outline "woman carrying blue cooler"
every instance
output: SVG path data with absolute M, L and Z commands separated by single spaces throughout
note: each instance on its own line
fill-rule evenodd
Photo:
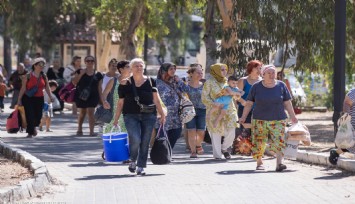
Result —
M 128 133 L 129 139 L 130 158 L 129 171 L 133 173 L 135 172 L 139 175 L 145 175 L 144 169 L 146 166 L 148 155 L 149 145 L 153 128 L 157 118 L 157 110 L 161 116 L 160 119 L 161 124 L 165 122 L 165 114 L 160 103 L 155 80 L 146 76 L 143 74 L 145 65 L 143 60 L 139 58 L 135 58 L 130 63 L 132 74 L 132 76 L 128 82 L 119 86 L 119 100 L 117 104 L 114 125 L 118 124 L 119 116 L 123 113 L 125 125 Z

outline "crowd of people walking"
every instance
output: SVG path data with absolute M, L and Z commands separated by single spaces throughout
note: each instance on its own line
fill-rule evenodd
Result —
M 246 76 L 239 79 L 234 76 L 228 76 L 229 68 L 226 64 L 218 63 L 210 67 L 210 78 L 203 80 L 203 67 L 199 64 L 191 64 L 187 72 L 188 76 L 185 81 L 176 75 L 176 65 L 169 62 L 162 63 L 156 77 L 152 77 L 144 75 L 145 62 L 138 57 L 130 61 L 111 59 L 108 63 L 107 71 L 103 73 L 96 70 L 96 59 L 92 56 L 85 56 L 84 61 L 85 67 L 81 66 L 81 57 L 74 56 L 70 65 L 66 68 L 62 67 L 58 59 L 54 60 L 51 67 L 45 72 L 46 62 L 42 57 L 35 58 L 29 71 L 23 63 L 18 64 L 17 69 L 9 78 L 13 93 L 10 109 L 23 104 L 28 124 L 26 130 L 28 137 L 33 137 L 38 134 L 37 130 L 42 130 L 45 124 L 47 132 L 52 131 L 50 125 L 53 112 L 62 112 L 64 108 L 64 102 L 59 91 L 71 83 L 75 88 L 75 96 L 73 102 L 73 109 L 78 108 L 77 130 L 76 135 L 80 136 L 88 134 L 83 128 L 83 124 L 87 115 L 89 126 L 88 136 L 95 136 L 109 132 L 116 126 L 128 134 L 130 156 L 129 161 L 129 171 L 144 176 L 147 163 L 148 155 L 151 138 L 155 138 L 157 133 L 165 132 L 172 149 L 181 135 L 186 134 L 186 144 L 190 152 L 190 158 L 196 158 L 205 152 L 202 145 L 206 131 L 211 138 L 213 157 L 217 160 L 232 158 L 230 150 L 236 135 L 236 130 L 246 129 L 251 136 L 253 157 L 256 161 L 256 170 L 265 170 L 262 159 L 268 142 L 271 150 L 277 154 L 276 171 L 281 171 L 287 168 L 282 162 L 283 155 L 286 120 L 289 116 L 292 123 L 298 123 L 291 102 L 291 94 L 285 83 L 276 79 L 276 68 L 272 65 L 263 65 L 259 60 L 252 60 L 246 66 Z M 182 119 L 183 108 L 181 104 L 182 99 L 189 99 L 192 105 L 194 115 L 186 123 Z M 95 126 L 99 128 L 99 132 L 95 132 Z M 158 131 L 161 127 L 165 131 Z

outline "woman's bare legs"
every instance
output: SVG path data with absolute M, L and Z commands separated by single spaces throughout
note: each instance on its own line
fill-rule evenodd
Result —
M 87 112 L 88 116 L 89 124 L 90 135 L 93 136 L 94 134 L 94 129 L 95 123 L 94 114 L 95 108 L 87 108 Z
M 195 137 L 197 137 L 196 130 L 194 129 L 190 130 L 187 130 L 188 134 L 188 143 L 190 147 L 191 153 L 191 154 L 196 153 L 196 147 L 197 141 L 196 143 L 197 138 Z
M 77 134 L 80 135 L 81 133 L 81 136 L 83 132 L 82 130 L 82 126 L 86 115 L 87 109 L 85 108 L 79 108 L 78 124 Z

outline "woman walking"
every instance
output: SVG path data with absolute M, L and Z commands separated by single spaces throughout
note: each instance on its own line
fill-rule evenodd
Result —
M 103 99 L 102 88 L 102 79 L 103 77 L 101 73 L 95 71 L 95 58 L 92 56 L 87 56 L 84 60 L 86 65 L 86 69 L 80 69 L 76 71 L 76 74 L 72 82 L 77 86 L 75 96 L 75 103 L 78 108 L 80 108 L 80 112 L 78 118 L 78 124 L 77 135 L 82 137 L 83 133 L 82 127 L 86 114 L 88 114 L 90 136 L 97 136 L 94 132 L 94 123 L 95 125 L 94 114 L 95 108 L 100 101 L 106 109 L 110 108 L 109 103 Z
M 22 76 L 22 84 L 17 103 L 18 105 L 22 105 L 24 106 L 27 124 L 26 132 L 28 133 L 27 137 L 30 138 L 37 135 L 36 127 L 38 127 L 41 121 L 44 102 L 44 94 L 43 90 L 45 89 L 46 93 L 50 96 L 50 101 L 53 102 L 53 98 L 51 97 L 51 93 L 50 89 L 46 75 L 44 75 L 43 71 L 46 62 L 44 58 L 36 58 L 33 63 L 32 68 L 31 66 L 32 71 L 27 74 Z
M 202 103 L 201 96 L 203 87 L 203 83 L 200 81 L 203 76 L 202 65 L 198 65 L 196 66 L 191 66 L 187 73 L 188 73 L 190 77 L 190 81 L 188 82 L 189 88 L 187 93 L 190 99 L 194 106 L 196 113 L 196 115 L 190 122 L 186 123 L 186 127 L 188 135 L 188 141 L 191 151 L 190 158 L 197 158 L 197 154 L 203 154 L 204 152 L 202 146 L 202 142 L 204 138 L 206 127 L 206 106 Z
M 225 115 L 216 126 L 212 125 L 214 120 L 215 122 L 218 115 L 217 111 L 211 114 L 210 118 L 206 119 L 207 128 L 209 131 L 211 138 L 213 150 L 213 155 L 215 159 L 221 159 L 223 154 L 226 159 L 231 159 L 231 156 L 227 149 L 231 146 L 235 137 L 235 128 L 238 127 L 238 122 L 237 111 L 235 106 L 233 100 L 231 100 Z M 222 90 L 227 84 L 227 80 L 226 76 L 228 72 L 228 67 L 224 64 L 216 63 L 218 64 L 211 65 L 211 78 L 206 81 L 203 88 L 202 95 L 202 101 L 206 107 L 206 112 L 209 112 L 213 107 L 215 99 L 219 97 Z M 221 137 L 224 136 L 223 144 L 221 144 Z
M 136 171 L 137 175 L 145 175 L 144 167 L 146 168 L 150 140 L 152 131 L 157 118 L 156 111 L 161 115 L 160 122 L 165 123 L 165 115 L 159 100 L 156 85 L 156 81 L 153 79 L 144 75 L 143 73 L 145 65 L 143 60 L 139 58 L 135 58 L 129 63 L 133 74 L 129 81 L 125 85 L 121 84 L 119 87 L 119 100 L 117 104 L 117 109 L 116 111 L 114 125 L 117 125 L 121 114 L 123 113 L 125 125 L 126 126 L 129 138 L 130 163 L 128 170 L 133 173 Z
M 116 113 L 117 109 L 117 105 L 119 100 L 118 90 L 120 85 L 126 85 L 129 80 L 129 78 L 131 75 L 131 69 L 129 63 L 130 63 L 128 60 L 118 61 L 116 68 L 118 71 L 120 75 L 118 76 L 119 77 L 115 76 L 117 78 L 118 82 L 115 86 L 113 92 L 113 113 Z M 112 118 L 111 122 L 105 127 L 104 133 L 107 133 L 111 131 L 115 118 Z M 123 120 L 123 117 L 119 117 L 119 125 L 121 129 L 121 131 L 125 132 L 127 131 Z M 114 75 L 113 70 L 113 68 L 110 68 L 110 70 L 106 75 L 110 77 L 116 75 L 116 72 Z
M 250 90 L 253 84 L 262 80 L 261 76 L 260 75 L 262 63 L 258 60 L 252 60 L 250 61 L 249 61 L 246 67 L 247 76 L 243 77 L 238 80 L 238 87 L 239 89 L 245 91 L 244 95 L 242 95 L 241 99 L 238 100 L 238 117 L 241 118 L 243 113 L 245 102 L 247 99 Z M 251 124 L 251 122 L 252 110 L 251 110 L 247 117 L 245 123 L 243 123 L 249 127 L 246 128 L 250 130 Z M 241 125 L 241 129 L 244 129 L 243 125 Z
M 160 68 L 157 77 L 157 88 L 161 97 L 161 99 L 167 108 L 168 113 L 166 118 L 166 122 L 164 125 L 165 129 L 167 132 L 168 138 L 171 146 L 173 149 L 177 141 L 181 137 L 182 129 L 182 123 L 178 112 L 180 103 L 180 99 L 183 93 L 188 91 L 189 87 L 181 80 L 175 75 L 176 69 L 176 65 L 171 63 L 163 63 Z M 161 124 L 158 120 L 154 128 L 158 129 Z
M 252 124 L 251 131 L 252 129 L 252 140 L 253 148 L 252 146 L 253 158 L 257 160 L 257 165 L 256 170 L 265 170 L 262 159 L 268 140 L 268 136 L 270 136 L 271 143 L 269 149 L 277 154 L 276 164 L 276 171 L 280 172 L 287 168 L 286 165 L 282 164 L 283 159 L 283 155 L 282 151 L 285 147 L 284 140 L 286 122 L 287 116 L 284 109 L 286 109 L 291 119 L 292 123 L 297 123 L 298 121 L 295 115 L 291 102 L 291 96 L 285 84 L 281 81 L 276 80 L 276 68 L 272 65 L 264 65 L 261 72 L 263 80 L 254 84 L 249 93 L 242 117 L 240 119 L 240 123 L 244 124 L 249 113 L 254 105 Z

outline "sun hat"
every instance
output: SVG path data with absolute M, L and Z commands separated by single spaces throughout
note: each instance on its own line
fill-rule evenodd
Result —
M 40 58 L 35 58 L 33 62 L 33 66 L 34 65 L 40 62 L 46 63 L 46 60 L 42 57 L 38 57 Z

